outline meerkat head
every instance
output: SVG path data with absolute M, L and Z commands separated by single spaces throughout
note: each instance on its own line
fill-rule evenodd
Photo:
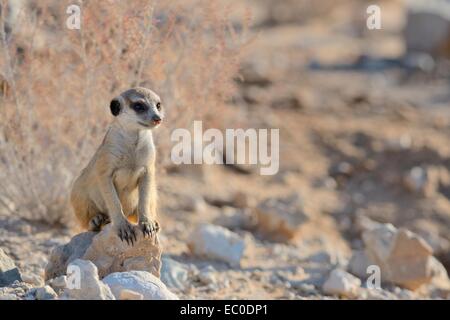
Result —
M 122 93 L 111 101 L 110 106 L 111 113 L 116 117 L 119 122 L 127 128 L 132 129 L 152 129 L 160 125 L 164 117 L 164 110 L 159 96 L 149 89 L 141 87 L 137 87 L 128 90 Z

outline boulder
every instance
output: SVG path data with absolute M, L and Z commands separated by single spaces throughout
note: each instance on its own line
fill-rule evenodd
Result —
M 149 272 L 143 271 L 130 271 L 126 272 L 118 272 L 110 274 L 103 279 L 103 283 L 107 284 L 117 299 L 124 295 L 123 291 L 128 290 L 142 295 L 144 300 L 177 300 L 178 298 L 176 295 L 169 291 L 162 281 Z
M 407 52 L 413 54 L 428 54 L 435 57 L 438 56 L 450 57 L 450 1 L 446 0 L 429 0 L 425 1 L 419 0 L 411 0 L 407 2 L 407 14 L 406 25 L 404 31 L 404 40 Z
M 91 245 L 92 241 L 96 234 L 95 232 L 85 232 L 77 235 L 72 238 L 68 244 L 56 246 L 52 251 L 45 269 L 45 279 L 46 281 L 60 276 L 65 275 L 67 268 L 68 264 L 77 259 L 81 259 L 89 246 Z
M 140 270 L 150 272 L 159 277 L 161 264 L 160 260 L 161 254 L 161 247 L 158 240 L 158 236 L 155 238 L 144 238 L 141 232 L 137 232 L 137 242 L 132 246 L 120 240 L 114 231 L 111 224 L 104 227 L 99 233 L 89 232 L 82 233 L 72 238 L 69 243 L 55 248 L 52 252 L 47 266 L 45 272 L 45 279 L 48 280 L 65 274 L 67 266 L 70 262 L 76 259 L 80 259 L 92 261 L 97 267 L 100 278 L 114 272 L 120 272 L 132 270 Z
M 333 295 L 342 296 L 349 298 L 355 298 L 359 295 L 360 291 L 361 284 L 361 280 L 341 269 L 333 269 L 328 278 L 323 285 L 322 289 L 325 294 Z
M 243 257 L 246 245 L 244 240 L 237 234 L 225 228 L 219 226 L 208 224 L 203 224 L 198 226 L 191 235 L 188 241 L 188 247 L 193 254 L 219 260 L 228 263 L 232 266 L 240 266 L 242 257 Z
M 1 248 L 0 250 L 0 287 L 2 287 L 7 286 L 11 284 L 15 281 L 22 281 L 20 273 L 13 260 L 8 256 L 6 254 Z
M 434 277 L 445 278 L 448 283 L 448 275 L 442 275 L 444 269 L 440 263 L 434 258 L 432 249 L 424 240 L 414 233 L 405 229 L 396 229 L 392 224 L 383 224 L 376 228 L 363 233 L 363 239 L 365 247 L 365 253 L 370 263 L 380 266 L 382 281 L 391 282 L 407 289 L 413 290 L 417 289 L 424 284 L 430 283 Z
M 68 279 L 73 277 L 73 283 L 69 280 L 69 284 L 64 291 L 61 298 L 63 299 L 86 300 L 115 300 L 115 298 L 109 287 L 99 280 L 98 271 L 97 267 L 90 261 L 77 259 L 69 264 L 69 268 L 72 270 L 79 270 L 73 272 L 79 272 L 79 275 L 75 274 L 68 275 Z
M 101 232 L 97 234 L 83 256 L 83 259 L 92 261 L 98 268 L 100 277 L 102 278 L 107 275 L 114 272 L 120 272 L 134 270 L 148 271 L 158 277 L 160 276 L 161 258 L 161 247 L 157 238 L 144 238 L 142 232 L 137 232 L 137 241 L 132 247 L 118 237 L 111 225 L 107 225 Z
M 300 195 L 298 193 L 294 193 L 285 198 L 269 198 L 260 203 L 255 209 L 256 220 L 257 226 L 260 232 L 275 241 L 288 242 L 296 238 L 300 233 L 300 229 L 303 224 L 309 220 L 309 216 L 304 211 Z

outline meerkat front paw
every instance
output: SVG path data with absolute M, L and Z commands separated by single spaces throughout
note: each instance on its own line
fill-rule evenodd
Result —
M 124 219 L 123 220 L 117 227 L 117 233 L 121 241 L 126 241 L 129 246 L 131 241 L 131 245 L 135 245 L 134 244 L 137 240 L 137 238 L 136 233 L 132 225 L 128 220 Z
M 88 226 L 89 231 L 93 231 L 96 232 L 100 231 L 103 226 L 111 222 L 108 216 L 104 214 L 100 213 L 96 215 L 89 221 L 89 228 Z
M 159 224 L 156 220 L 144 220 L 139 222 L 139 225 L 143 233 L 144 237 L 150 236 L 148 237 L 153 237 L 159 230 L 160 229 Z

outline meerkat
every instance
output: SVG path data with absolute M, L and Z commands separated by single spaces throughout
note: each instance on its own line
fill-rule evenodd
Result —
M 151 131 L 160 125 L 164 117 L 164 111 L 159 96 L 149 89 L 138 87 L 127 90 L 111 101 L 110 110 L 114 118 L 101 144 L 90 161 L 73 184 L 70 198 L 75 215 L 83 229 L 98 231 L 106 224 L 111 222 L 120 239 L 132 245 L 137 241 L 136 230 L 141 229 L 145 237 L 153 237 L 159 230 L 159 225 L 156 219 L 157 194 L 155 176 L 155 147 Z M 131 223 L 127 218 L 134 215 L 138 222 L 137 226 Z

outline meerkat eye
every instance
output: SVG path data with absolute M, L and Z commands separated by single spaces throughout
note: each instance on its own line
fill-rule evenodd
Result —
M 156 105 L 157 110 L 160 110 L 161 108 L 161 104 L 159 101 Z
M 148 109 L 147 105 L 141 102 L 137 102 L 132 105 L 133 110 L 134 110 L 139 113 L 147 111 Z

